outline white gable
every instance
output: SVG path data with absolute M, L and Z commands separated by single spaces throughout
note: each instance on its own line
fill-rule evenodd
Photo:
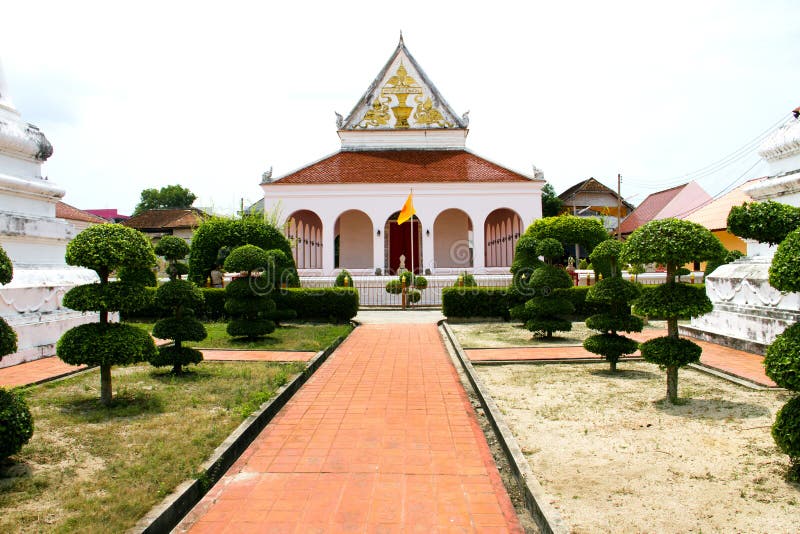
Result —
M 467 117 L 458 117 L 444 100 L 406 48 L 401 37 L 399 44 L 390 59 L 347 118 L 340 122 L 339 131 L 390 130 L 416 130 L 467 129 Z

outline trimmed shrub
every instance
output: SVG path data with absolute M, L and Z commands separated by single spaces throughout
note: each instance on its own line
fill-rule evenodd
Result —
M 795 396 L 786 403 L 778 412 L 771 431 L 774 440 L 780 449 L 790 457 L 791 464 L 788 474 L 789 481 L 800 482 L 800 396 Z
M 16 352 L 17 348 L 17 337 L 16 333 L 1 316 L 0 318 L 0 360 L 5 355 Z M 4 285 L 10 282 L 13 276 L 13 266 L 9 258 L 2 247 L 0 245 L 0 284 Z
M 571 303 L 574 309 L 573 316 L 577 319 L 583 320 L 587 317 L 594 314 L 604 313 L 608 311 L 608 306 L 602 302 L 594 301 L 588 301 L 587 298 L 588 293 L 592 286 L 573 286 L 568 288 L 560 288 L 553 291 L 554 298 L 565 299 Z
M 63 298 L 66 305 L 74 305 L 85 311 L 96 310 L 100 312 L 100 322 L 77 326 L 66 332 L 57 343 L 56 353 L 65 362 L 75 365 L 100 365 L 101 389 L 101 401 L 105 406 L 112 402 L 111 369 L 112 365 L 126 365 L 147 360 L 157 352 L 151 336 L 135 326 L 108 323 L 108 313 L 122 309 L 142 307 L 148 299 L 145 288 L 130 280 L 116 284 L 109 284 L 109 274 L 113 271 L 122 269 L 136 272 L 151 268 L 157 263 L 151 243 L 141 232 L 118 224 L 104 224 L 90 227 L 80 233 L 67 245 L 66 260 L 68 264 L 94 269 L 99 275 L 100 283 L 78 286 L 70 290 Z
M 342 270 L 337 276 L 334 283 L 334 287 L 352 287 L 353 285 L 353 278 L 351 274 L 346 270 Z M 345 278 L 347 278 L 348 282 L 347 286 L 345 284 Z
M 591 218 L 579 217 L 567 214 L 554 217 L 547 217 L 536 220 L 525 232 L 538 241 L 547 238 L 555 239 L 564 245 L 577 244 L 581 245 L 590 251 L 601 242 L 608 238 L 608 232 L 599 220 Z
M 583 346 L 587 351 L 604 356 L 606 360 L 610 362 L 611 370 L 616 372 L 616 364 L 622 356 L 634 353 L 639 347 L 639 343 L 636 341 L 627 337 L 613 333 L 604 333 L 591 336 L 584 340 Z
M 800 391 L 800 323 L 794 323 L 775 339 L 773 343 L 767 349 L 764 361 L 766 373 L 773 381 L 780 386 L 793 391 Z
M 519 299 L 509 288 L 483 287 L 454 287 L 442 289 L 442 313 L 449 318 L 492 317 L 498 317 L 508 320 L 510 316 L 509 309 L 520 304 Z
M 554 292 L 560 288 L 569 288 L 573 287 L 572 277 L 563 269 L 552 265 L 545 265 L 535 270 L 531 276 L 528 288 L 535 295 L 525 303 L 524 308 L 517 307 L 513 314 L 514 318 L 523 321 L 526 327 L 537 335 L 541 335 L 550 338 L 555 331 L 570 331 L 572 325 L 570 320 L 565 317 L 572 314 L 575 310 L 570 301 L 555 297 Z M 545 250 L 549 246 L 545 244 L 541 250 Z
M 192 239 L 190 257 L 190 279 L 199 285 L 203 285 L 214 265 L 228 261 L 224 254 L 229 250 L 242 245 L 254 245 L 266 251 L 279 250 L 283 253 L 291 275 L 289 282 L 290 287 L 299 286 L 299 279 L 293 258 L 290 244 L 280 230 L 261 219 L 250 217 L 239 219 L 230 219 L 213 217 L 204 221 L 197 229 Z
M 414 304 L 420 301 L 422 295 L 420 291 L 416 290 L 412 290 L 408 292 L 407 297 L 410 303 Z
M 29 441 L 33 434 L 33 419 L 26 403 L 21 394 L 0 388 L 0 461 L 15 454 Z
M 402 282 L 399 280 L 390 280 L 385 287 L 387 293 L 396 295 L 402 293 Z
M 13 265 L 10 259 L 7 255 L 4 249 L 0 245 L 0 284 L 4 285 L 9 283 L 13 276 Z
M 518 240 L 515 249 L 513 261 L 510 270 L 514 275 L 515 280 L 519 277 L 520 271 L 527 271 L 531 272 L 543 264 L 537 251 L 538 245 L 538 241 L 531 235 L 526 232 Z
M 675 219 L 662 219 L 649 222 L 635 230 L 623 245 L 620 261 L 633 264 L 659 263 L 666 266 L 667 283 L 645 292 L 633 303 L 637 311 L 647 314 L 664 316 L 667 321 L 668 336 L 648 341 L 640 346 L 643 358 L 667 370 L 667 398 L 672 404 L 678 401 L 678 368 L 699 359 L 701 348 L 690 341 L 678 337 L 677 322 L 679 318 L 699 315 L 712 311 L 712 305 L 705 292 L 698 287 L 675 283 L 675 276 L 679 268 L 688 262 L 711 260 L 724 257 L 726 251 L 719 240 L 705 227 L 688 221 Z
M 544 257 L 550 264 L 560 258 L 564 253 L 563 245 L 558 240 L 551 238 L 544 238 L 539 241 L 536 250 L 539 256 Z
M 190 251 L 189 246 L 183 239 L 170 235 L 161 238 L 155 248 L 155 253 L 160 256 L 163 256 L 168 263 L 166 271 L 171 280 L 175 280 L 180 276 L 184 274 L 188 274 L 188 266 L 180 261 L 188 255 Z
M 159 338 L 173 340 L 173 347 L 159 347 L 157 356 L 149 360 L 151 364 L 157 367 L 172 366 L 172 374 L 182 374 L 183 366 L 202 361 L 202 353 L 198 350 L 182 346 L 183 341 L 200 341 L 208 337 L 204 325 L 194 317 L 194 311 L 203 306 L 203 293 L 192 282 L 176 279 L 172 279 L 157 289 L 155 300 L 159 308 L 172 310 L 173 316 L 162 319 L 154 324 L 153 335 Z M 181 258 L 173 258 L 174 262 Z
M 466 272 L 464 272 L 458 276 L 453 285 L 453 287 L 477 287 L 477 283 L 475 278 L 473 275 Z
M 270 295 L 274 290 L 274 279 L 268 275 L 263 277 L 259 275 L 265 272 L 269 273 L 273 264 L 272 257 L 264 250 L 254 245 L 244 245 L 231 251 L 225 260 L 224 267 L 226 271 L 247 273 L 247 275 L 235 280 L 225 288 L 228 297 L 225 306 L 226 312 L 232 317 L 227 326 L 227 333 L 233 337 L 244 337 L 252 339 L 264 336 L 274 331 L 276 324 L 265 316 L 275 311 L 276 306 Z
M 356 316 L 359 306 L 359 298 L 358 291 L 354 288 L 290 288 L 274 292 L 273 296 L 279 309 L 290 309 L 295 311 L 297 319 L 304 320 L 321 320 L 333 322 L 345 322 Z
M 132 268 L 122 266 L 118 271 L 118 278 L 120 282 L 138 286 L 151 287 L 156 287 L 158 284 L 156 273 L 149 267 Z
M 800 291 L 800 266 L 798 260 L 800 257 L 800 228 L 789 233 L 785 240 L 780 243 L 772 261 L 769 271 L 769 281 L 772 286 L 782 291 L 789 292 L 796 292 Z
M 792 232 L 800 227 L 800 208 L 773 201 L 744 203 L 740 206 L 734 207 L 730 210 L 727 221 L 729 231 L 742 238 L 755 240 L 773 245 L 780 243 Z
M 218 319 L 224 317 L 226 314 L 224 308 L 226 297 L 226 292 L 224 288 L 199 288 L 203 294 L 204 298 L 203 316 L 208 319 Z
M 135 326 L 118 323 L 90 323 L 75 327 L 67 331 L 59 340 L 57 346 L 57 353 L 62 360 L 71 365 L 107 366 L 118 365 L 127 365 L 149 360 L 157 354 L 153 340 L 147 332 Z

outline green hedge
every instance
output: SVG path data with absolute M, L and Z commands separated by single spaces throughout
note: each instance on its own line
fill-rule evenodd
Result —
M 584 319 L 592 315 L 603 313 L 608 313 L 609 307 L 606 303 L 587 301 L 586 298 L 591 286 L 572 286 L 574 287 L 557 289 L 553 292 L 555 297 L 565 299 L 570 301 L 575 309 L 574 314 L 574 318 Z
M 0 388 L 0 461 L 15 454 L 30 440 L 34 429 L 32 416 L 22 394 Z
M 522 303 L 525 299 L 521 299 L 516 291 L 507 287 L 500 288 L 494 287 L 447 287 L 442 289 L 442 306 L 443 314 L 447 317 L 457 317 L 461 318 L 474 317 L 498 317 L 509 320 L 509 308 Z
M 278 290 L 272 296 L 277 305 L 278 310 L 289 309 L 295 310 L 297 314 L 297 319 L 305 319 L 324 320 L 334 322 L 345 322 L 351 319 L 358 313 L 359 303 L 359 296 L 356 288 L 291 288 Z

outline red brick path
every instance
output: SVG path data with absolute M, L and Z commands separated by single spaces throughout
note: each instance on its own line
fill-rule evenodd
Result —
M 396 532 L 403 531 L 428 532 L 436 530 L 522 532 L 470 403 L 434 325 L 364 325 L 355 330 L 274 419 L 221 480 L 191 512 L 179 529 L 195 532 Z
M 700 363 L 706 366 L 747 380 L 766 387 L 778 387 L 775 383 L 766 376 L 762 356 L 745 352 L 698 340 L 692 340 L 703 348 Z M 579 346 L 565 346 L 544 348 L 526 347 L 487 349 L 470 349 L 464 350 L 470 360 L 476 362 L 499 361 L 536 361 L 582 359 L 597 359 L 602 361 L 602 357 L 587 351 Z M 629 336 L 640 342 L 667 334 L 665 330 L 648 329 L 641 333 L 637 333 Z M 640 356 L 639 351 L 633 356 Z
M 47 379 L 54 378 L 72 373 L 86 368 L 86 366 L 73 366 L 65 363 L 57 357 L 53 356 L 0 369 L 0 387 L 10 388 L 39 382 Z

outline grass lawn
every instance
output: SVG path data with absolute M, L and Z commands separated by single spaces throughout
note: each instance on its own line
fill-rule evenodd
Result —
M 198 477 L 198 467 L 244 418 L 273 396 L 276 389 L 305 368 L 305 364 L 243 363 L 205 362 L 191 368 L 186 376 L 176 377 L 150 366 L 116 367 L 112 371 L 115 402 L 108 409 L 99 402 L 100 377 L 97 369 L 64 380 L 29 388 L 25 394 L 35 421 L 34 436 L 13 461 L 0 466 L 0 532 L 124 532 L 183 481 Z
M 185 345 L 198 348 L 264 350 L 303 351 L 309 351 L 316 352 L 328 346 L 337 338 L 341 336 L 347 336 L 353 327 L 349 324 L 342 324 L 286 323 L 267 336 L 256 340 L 248 340 L 232 338 L 226 332 L 227 322 L 208 322 L 204 324 L 209 335 L 205 340 L 198 342 L 186 342 Z M 152 332 L 154 323 L 130 323 Z

